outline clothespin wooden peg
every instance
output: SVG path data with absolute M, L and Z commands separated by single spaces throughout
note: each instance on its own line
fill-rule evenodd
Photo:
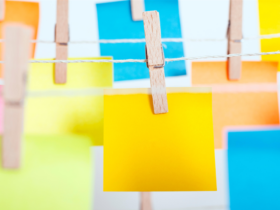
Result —
M 0 21 L 4 20 L 5 14 L 5 0 L 0 0 Z
M 19 168 L 21 164 L 21 154 L 23 127 L 24 103 L 26 84 L 26 80 L 29 62 L 29 58 L 31 57 L 31 45 L 32 29 L 24 26 L 11 24 L 12 25 L 6 25 L 4 29 L 4 37 L 5 41 L 4 46 L 4 81 L 5 83 L 3 88 L 4 108 L 4 130 L 2 142 L 3 167 L 13 169 Z
M 231 54 L 236 54 L 241 53 L 242 46 L 241 42 L 242 38 L 242 16 L 243 0 L 230 0 L 229 24 L 228 33 L 228 53 Z M 241 75 L 241 69 L 242 65 L 241 58 L 240 56 L 238 57 L 234 57 L 228 58 L 228 60 L 229 80 L 236 80 L 240 79 Z
M 57 19 L 55 32 L 56 52 L 56 59 L 59 60 L 67 60 L 68 56 L 68 49 L 69 35 L 68 14 L 68 0 L 57 0 Z M 67 77 L 67 63 L 56 63 L 55 66 L 55 83 L 59 84 L 63 84 L 66 83 Z
M 146 45 L 146 51 L 147 67 L 149 68 L 151 88 L 153 101 L 154 114 L 167 113 L 168 111 L 168 107 L 166 90 L 165 79 L 164 69 L 165 61 L 161 40 L 161 35 L 159 15 L 158 11 L 151 11 L 147 12 L 144 12 L 143 15 Z
M 143 20 L 143 18 L 142 14 L 144 11 L 144 0 L 131 0 L 131 7 L 132 19 L 135 21 Z
M 140 210 L 152 210 L 151 199 L 151 193 L 149 192 L 141 192 L 141 205 Z

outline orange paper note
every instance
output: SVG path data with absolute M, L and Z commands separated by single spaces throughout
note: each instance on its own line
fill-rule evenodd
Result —
M 242 68 L 241 79 L 237 81 L 229 81 L 227 74 L 227 62 L 193 62 L 192 67 L 192 82 L 194 86 L 205 86 L 212 87 L 213 95 L 213 112 L 214 130 L 215 148 L 220 149 L 224 148 L 223 139 L 223 130 L 225 126 L 237 126 L 260 125 L 270 125 L 279 124 L 279 116 L 277 96 L 277 70 L 278 62 L 270 62 L 265 61 L 261 62 L 242 62 Z
M 28 26 L 32 28 L 33 30 L 33 35 L 32 39 L 37 39 L 38 28 L 39 22 L 39 3 L 30 2 L 10 1 L 6 1 L 5 4 L 5 16 L 3 21 L 0 21 L 0 39 L 3 39 L 3 28 L 4 24 L 11 23 L 20 23 Z M 2 45 L 2 43 L 0 43 L 0 60 L 3 60 Z M 32 57 L 34 57 L 35 51 L 35 42 L 32 47 Z M 0 77 L 2 77 L 2 64 L 0 67 Z

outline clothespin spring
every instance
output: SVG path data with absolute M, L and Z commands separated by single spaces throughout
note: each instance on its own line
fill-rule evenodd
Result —
M 68 46 L 68 43 L 70 40 L 70 27 L 68 23 L 68 42 L 64 43 L 66 42 L 64 42 L 60 43 L 62 42 L 56 42 L 57 39 L 56 36 L 57 25 L 55 23 L 55 42 L 60 45 L 67 46 Z
M 162 43 L 161 46 L 162 56 L 163 64 L 161 64 L 153 66 L 155 68 L 161 68 L 165 66 L 165 58 Z M 145 50 L 146 60 L 146 64 L 147 68 L 149 68 L 148 59 L 147 47 L 145 44 Z

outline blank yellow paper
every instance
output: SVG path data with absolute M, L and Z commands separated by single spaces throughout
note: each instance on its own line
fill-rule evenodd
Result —
M 112 87 L 113 81 L 113 68 L 111 63 L 72 63 L 68 64 L 67 77 L 67 83 L 64 85 L 58 85 L 54 84 L 53 79 L 54 64 L 32 64 L 29 73 L 29 96 L 26 104 L 25 133 L 32 134 L 79 134 L 89 136 L 92 140 L 93 145 L 103 145 L 103 114 L 104 110 L 103 103 L 103 88 Z M 110 59 L 108 58 L 77 58 L 80 59 Z
M 266 35 L 280 33 L 280 20 L 279 16 L 280 6 L 280 1 L 278 0 L 258 0 L 259 6 L 260 31 L 261 36 L 262 35 Z M 277 51 L 279 50 L 280 42 L 280 38 L 275 38 L 271 39 L 262 39 L 261 42 L 261 51 L 264 52 L 268 52 Z M 279 54 L 277 55 L 263 55 L 262 58 L 263 60 L 278 61 L 280 60 L 280 56 Z
M 91 184 L 91 169 L 90 148 L 91 142 L 89 138 L 80 136 L 70 135 L 27 135 L 24 140 L 24 149 L 22 163 L 22 167 L 18 170 L 4 170 L 0 165 L 0 209 L 7 210 L 90 210 Z
M 67 83 L 58 85 L 54 83 L 54 63 L 32 63 L 29 72 L 28 80 L 29 90 L 36 91 L 43 90 L 76 89 L 89 88 L 112 87 L 113 81 L 113 67 L 112 63 L 103 63 L 100 62 L 96 63 L 68 63 L 67 68 Z M 100 57 L 96 58 L 70 58 L 67 60 L 109 60 L 112 58 L 106 57 Z M 52 59 L 44 59 L 47 60 L 54 60 Z
M 209 88 L 167 88 L 167 93 L 169 113 L 165 114 L 153 115 L 152 98 L 148 89 L 109 89 L 105 90 L 104 101 L 104 191 L 217 191 L 216 182 L 214 148 L 212 109 L 212 95 Z

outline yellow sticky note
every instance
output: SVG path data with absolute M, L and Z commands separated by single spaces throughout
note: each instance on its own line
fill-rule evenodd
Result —
M 113 81 L 113 67 L 112 63 L 104 63 L 99 62 L 95 63 L 67 63 L 67 80 L 66 84 L 54 84 L 54 70 L 55 64 L 51 63 L 32 63 L 29 72 L 28 84 L 29 88 L 28 89 L 33 91 L 46 90 L 72 89 L 90 88 L 105 87 L 112 87 Z M 70 58 L 67 60 L 109 60 L 113 58 L 108 57 L 99 57 L 97 58 Z M 53 59 L 43 59 L 46 60 L 55 60 Z
M 260 30 L 260 34 L 262 35 L 266 35 L 280 33 L 280 20 L 279 16 L 280 6 L 280 1 L 278 0 L 258 0 L 259 6 L 259 10 Z M 261 42 L 261 51 L 264 52 L 268 52 L 277 51 L 279 50 L 280 42 L 280 38 L 275 38 L 271 39 L 262 39 Z M 263 60 L 278 61 L 280 60 L 280 55 L 263 55 L 262 58 Z
M 157 115 L 153 114 L 153 108 L 152 97 L 148 89 L 108 89 L 104 91 L 104 186 L 104 191 L 217 191 L 216 182 L 213 129 L 212 106 L 212 95 L 209 88 L 167 88 L 168 113 Z
M 63 85 L 58 85 L 54 84 L 53 79 L 54 64 L 32 64 L 29 73 L 29 93 L 26 104 L 25 125 L 25 133 L 32 134 L 77 134 L 89 136 L 91 138 L 94 145 L 103 145 L 103 114 L 104 110 L 103 103 L 103 88 L 108 87 L 112 87 L 113 83 L 113 68 L 111 63 L 72 63 L 68 64 L 67 75 L 67 83 Z M 80 59 L 110 59 L 108 58 L 77 58 Z M 75 60 L 74 58 L 69 60 Z
M 10 170 L 4 169 L 0 165 L 0 209 L 7 210 L 86 210 L 90 209 L 91 183 L 90 139 L 86 137 L 70 135 L 52 135 L 48 136 L 32 135 L 27 135 L 24 140 L 22 166 L 19 170 Z

